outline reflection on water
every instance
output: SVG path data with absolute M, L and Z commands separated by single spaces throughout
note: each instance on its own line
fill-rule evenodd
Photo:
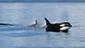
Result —
M 48 19 L 52 22 L 55 22 L 57 20 L 64 21 L 72 22 L 70 23 L 74 26 L 69 30 L 69 34 L 62 33 L 46 32 L 45 33 L 45 29 L 34 28 L 27 27 L 23 27 L 9 26 L 0 26 L 0 48 L 28 48 L 32 47 L 36 48 L 40 47 L 40 48 L 44 47 L 42 48 L 48 48 L 46 47 L 51 48 L 49 47 L 56 48 L 68 48 L 81 47 L 79 48 L 85 47 L 85 29 L 84 31 L 85 25 L 85 16 L 84 18 L 85 14 L 85 4 L 83 3 L 72 3 L 74 4 L 68 3 L 50 3 L 52 4 L 48 3 L 0 3 L 0 23 L 6 23 L 19 24 L 25 26 L 26 26 L 34 22 L 34 19 L 37 19 L 39 22 L 40 23 L 43 25 L 45 22 L 44 21 L 44 17 L 50 18 Z M 43 21 L 44 23 L 42 23 Z M 36 31 L 34 30 L 36 29 Z
M 68 35 L 57 33 L 59 34 L 55 33 L 51 34 L 44 32 L 30 32 L 20 33 L 16 32 L 18 33 L 4 33 L 0 34 L 0 43 L 1 43 L 0 47 L 3 48 L 1 47 L 5 48 L 3 47 L 9 47 L 7 48 L 11 47 L 9 48 L 14 47 L 22 47 L 20 48 L 27 47 L 50 47 L 61 46 L 65 45 L 68 40 L 66 40 L 70 38 L 69 37 L 65 37 Z M 61 39 L 62 42 L 60 43 L 59 43 Z M 63 42 L 64 40 L 66 42 Z M 65 38 L 62 38 L 63 37 Z M 57 43 L 54 43 L 55 42 Z M 3 44 L 3 45 L 2 46 L 2 44 Z M 61 45 L 60 46 L 60 44 L 61 44 Z
M 44 32 L 38 31 L 39 32 L 33 31 L 28 31 L 31 30 L 35 30 L 33 28 L 29 28 L 29 26 L 27 30 L 26 28 L 28 27 L 16 27 L 16 29 L 20 28 L 18 32 L 18 30 L 12 31 L 13 29 L 10 28 L 12 28 L 13 27 L 9 28 L 5 28 L 7 26 L 0 26 L 0 27 L 4 27 L 5 29 L 9 29 L 7 30 L 11 29 L 11 30 L 9 31 L 0 31 L 0 48 L 23 48 L 38 47 L 46 47 L 44 48 L 49 47 L 79 47 L 77 46 L 82 47 L 84 47 L 85 42 L 84 38 L 85 38 L 83 35 L 84 35 L 83 33 L 82 36 L 78 36 L 82 34 L 79 34 L 75 34 L 76 32 L 70 31 L 72 32 L 68 33 L 62 33 L 48 32 L 42 31 Z M 21 32 L 20 30 L 21 28 Z M 15 27 L 14 28 L 15 30 Z M 77 32 L 78 33 L 80 32 Z
M 67 33 L 62 33 L 48 32 L 40 32 L 30 31 L 29 32 L 30 28 L 24 30 L 23 28 L 24 31 L 22 31 L 22 27 L 21 26 L 21 31 L 15 30 L 16 31 L 9 30 L 11 31 L 4 31 L 0 32 L 0 47 L 3 48 L 7 48 L 5 47 L 10 48 L 24 48 L 37 47 L 74 47 L 78 45 L 79 46 L 83 46 L 84 43 L 84 40 L 81 40 L 85 38 L 81 37 L 83 38 L 76 36 L 78 35 L 72 35 L 72 33 L 69 33 L 65 34 Z M 33 30 L 32 27 L 31 30 Z M 11 29 L 10 27 L 9 29 Z M 81 43 L 82 41 L 83 43 Z

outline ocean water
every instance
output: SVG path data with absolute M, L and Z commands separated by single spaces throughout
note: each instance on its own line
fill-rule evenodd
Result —
M 85 18 L 85 3 L 0 3 L 0 23 L 7 23 L 21 25 L 23 26 L 10 26 L 0 25 L 0 48 L 32 48 L 30 47 L 39 48 L 79 48 L 77 47 L 82 48 L 84 48 L 85 46 L 85 20 L 84 22 Z M 34 23 L 36 19 L 40 25 L 40 26 L 44 26 L 46 24 L 44 19 L 45 17 L 48 18 L 51 23 L 62 22 L 70 22 L 72 24 L 72 28 L 69 31 L 69 33 L 62 33 L 50 32 L 46 32 L 45 29 L 43 29 L 36 27 L 38 28 L 34 27 L 26 27 Z

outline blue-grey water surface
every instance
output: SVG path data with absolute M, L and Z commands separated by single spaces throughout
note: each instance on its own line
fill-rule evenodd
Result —
M 51 48 L 49 47 L 54 48 L 76 48 L 81 47 L 79 48 L 85 47 L 85 3 L 0 3 L 0 23 L 10 23 L 12 24 L 23 25 L 18 27 L 16 26 L 8 26 L 0 25 L 0 48 L 32 48 L 30 47 L 39 48 L 37 47 L 42 48 Z M 65 22 L 65 21 L 69 22 L 73 25 L 71 29 L 70 28 L 69 33 L 65 34 L 66 33 L 60 33 L 50 32 L 46 32 L 45 29 L 41 29 L 33 27 L 25 27 L 28 26 L 33 23 L 34 23 L 35 20 L 39 20 L 38 21 L 41 26 L 45 25 L 45 21 L 44 19 L 45 17 L 49 19 L 51 23 L 61 22 Z

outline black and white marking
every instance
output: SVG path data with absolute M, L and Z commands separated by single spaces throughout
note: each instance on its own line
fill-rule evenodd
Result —
M 69 22 L 65 22 L 52 24 L 46 19 L 48 18 L 45 18 L 46 22 L 46 27 L 47 25 L 46 29 L 47 33 L 49 31 L 57 32 L 61 32 L 68 33 L 68 31 L 72 26 Z

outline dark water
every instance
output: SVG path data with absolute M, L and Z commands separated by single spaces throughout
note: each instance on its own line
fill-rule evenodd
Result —
M 1 3 L 27 3 L 25 2 L 29 3 L 27 2 L 32 3 L 84 3 L 85 1 L 85 0 L 0 0 Z
M 0 28 L 0 48 L 32 48 L 30 47 L 39 48 L 37 47 L 42 48 L 51 48 L 49 47 L 54 48 L 76 48 L 81 47 L 79 48 L 85 47 L 85 21 L 84 22 L 85 18 L 85 4 L 83 3 L 0 3 L 0 22 L 3 23 L 11 23 L 13 24 L 24 25 L 19 27 L 13 26 L 5 26 L 1 25 Z M 69 31 L 70 32 L 66 34 L 64 33 L 47 32 L 43 29 L 28 27 L 24 27 L 29 25 L 35 22 L 34 21 L 36 18 L 41 26 L 45 25 L 45 22 L 44 17 L 48 18 L 51 22 L 51 23 L 60 22 L 66 21 L 70 22 L 73 26 Z

